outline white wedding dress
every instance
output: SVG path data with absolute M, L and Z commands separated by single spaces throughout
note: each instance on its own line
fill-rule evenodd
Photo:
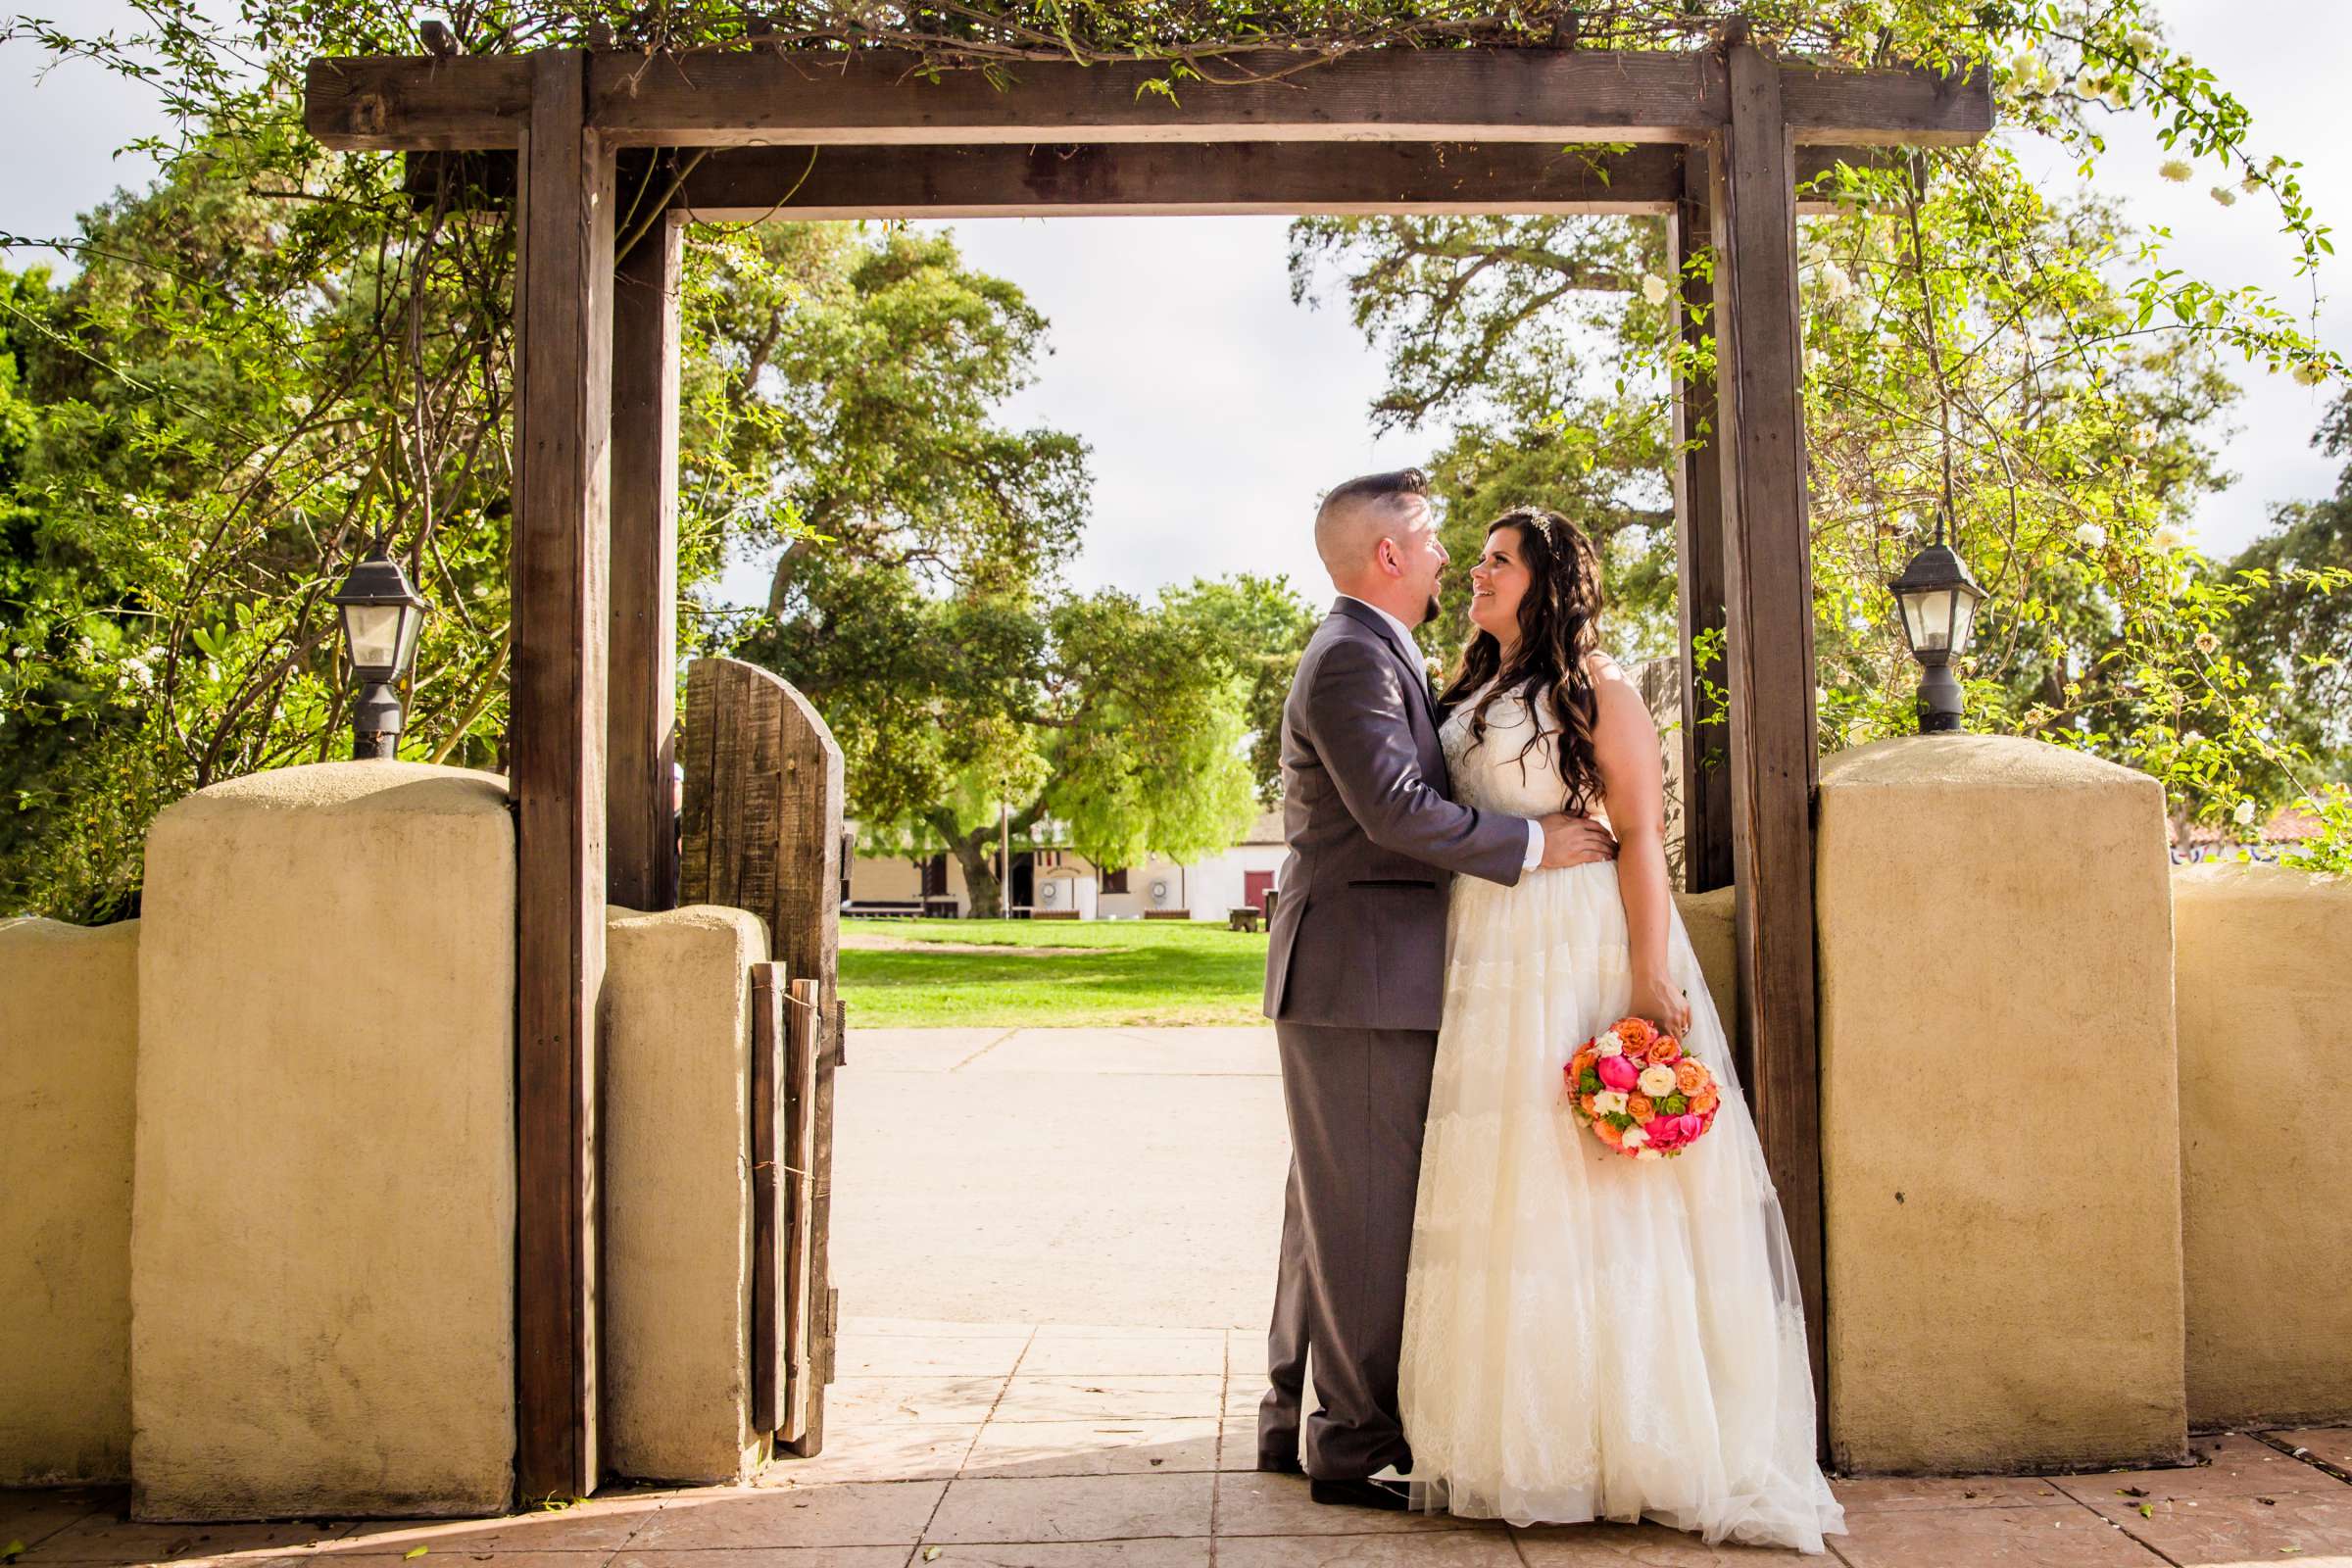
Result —
M 1563 1066 L 1581 1044 L 1625 1014 L 1632 999 L 1627 925 L 1614 863 L 1529 872 L 1514 888 L 1460 876 L 1452 884 L 1444 1008 L 1419 1183 L 1402 1347 L 1400 1396 L 1417 1505 L 1520 1524 L 1646 1519 L 1721 1541 L 1823 1549 L 1823 1534 L 1843 1532 L 1842 1511 L 1819 1470 L 1804 1326 L 1785 1223 L 1704 979 L 1679 917 L 1670 929 L 1672 974 L 1689 994 L 1693 1019 L 1683 1045 L 1723 1082 L 1722 1107 L 1708 1133 L 1676 1159 L 1638 1162 L 1608 1151 L 1566 1108 Z M 1520 760 L 1533 726 L 1526 704 L 1509 697 L 1494 703 L 1483 742 L 1470 742 L 1468 703 L 1442 729 L 1457 801 L 1530 817 L 1560 808 L 1565 797 L 1550 736 Z

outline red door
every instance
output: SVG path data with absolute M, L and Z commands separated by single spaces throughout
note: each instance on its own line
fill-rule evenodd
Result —
M 1276 875 L 1273 871 L 1245 871 L 1245 903 L 1262 909 L 1266 906 L 1268 896 L 1274 888 Z

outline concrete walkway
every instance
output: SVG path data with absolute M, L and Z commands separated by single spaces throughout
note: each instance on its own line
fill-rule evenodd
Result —
M 1271 1029 L 853 1030 L 837 1089 L 833 1269 L 846 1315 L 994 1323 L 1263 1329 L 1270 1311 L 1288 1145 Z
M 1243 1030 L 858 1032 L 838 1099 L 835 1259 L 846 1314 L 824 1455 L 771 1465 L 752 1487 L 615 1491 L 562 1512 L 477 1522 L 157 1526 L 125 1524 L 120 1492 L 0 1493 L 0 1557 L 20 1548 L 24 1564 L 277 1563 L 335 1556 L 375 1568 L 431 1568 L 416 1551 L 508 1568 L 1457 1568 L 1789 1561 L 1789 1554 L 1715 1547 L 1653 1526 L 1530 1529 L 1314 1506 L 1301 1481 L 1254 1472 L 1254 1404 L 1263 1388 L 1263 1332 L 1286 1147 L 1269 1031 Z M 1851 1524 L 1828 1560 L 1858 1568 L 2147 1568 L 2285 1563 L 2352 1567 L 2352 1429 L 2203 1437 L 2195 1468 L 2061 1478 L 1838 1482 Z

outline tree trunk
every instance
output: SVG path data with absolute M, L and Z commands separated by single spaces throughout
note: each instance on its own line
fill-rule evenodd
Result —
M 1001 884 L 994 867 L 994 853 L 997 847 L 997 836 L 994 823 L 987 828 L 964 836 L 952 844 L 951 851 L 963 869 L 971 903 L 971 917 L 997 917 L 1000 912 Z

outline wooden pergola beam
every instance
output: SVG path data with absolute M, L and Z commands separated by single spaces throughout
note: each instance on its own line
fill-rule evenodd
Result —
M 1168 71 L 1162 63 L 1022 63 L 1008 91 L 968 71 L 925 77 L 908 58 L 877 54 L 845 57 L 746 51 L 683 56 L 608 52 L 589 56 L 587 122 L 613 146 L 732 146 L 781 142 L 806 144 L 1320 141 L 1692 142 L 1712 136 L 1728 123 L 1730 97 L 1724 60 L 1712 52 L 1369 51 L 1302 68 L 1298 54 L 1236 56 L 1213 82 L 1188 82 L 1173 96 L 1146 89 Z M 308 70 L 306 125 L 325 146 L 346 152 L 514 148 L 530 113 L 528 57 L 361 57 L 315 60 Z M 1933 144 L 1973 142 L 1992 127 L 1992 107 L 1985 73 L 1951 77 L 1917 69 L 1855 71 L 1778 62 L 1788 128 L 1796 142 Z
M 734 148 L 710 152 L 687 172 L 676 205 L 696 220 L 817 220 L 886 217 L 927 219 L 1056 216 L 1226 216 L 1259 214 L 1669 214 L 1682 191 L 1684 149 L 1654 143 L 1622 151 L 1530 143 L 1454 144 L 1253 142 L 1199 145 L 1130 144 Z M 1799 184 L 1845 163 L 1864 167 L 1881 156 L 1875 147 L 1803 148 L 1796 163 Z
M 1700 150 L 1659 145 L 1559 148 L 1534 143 L 1467 144 L 1258 142 L 1225 144 L 820 147 L 802 145 L 714 149 L 696 154 L 670 206 L 673 215 L 709 221 L 1127 216 L 1559 213 L 1669 216 L 1684 196 L 1686 156 Z M 411 153 L 407 185 L 420 201 L 431 200 L 446 169 L 454 172 L 453 199 L 462 203 L 510 199 L 515 186 L 512 154 Z M 1804 197 L 1803 186 L 1840 165 L 1869 168 L 1889 156 L 1885 147 L 1821 145 L 1796 149 L 1799 214 L 1829 212 L 1836 203 Z

